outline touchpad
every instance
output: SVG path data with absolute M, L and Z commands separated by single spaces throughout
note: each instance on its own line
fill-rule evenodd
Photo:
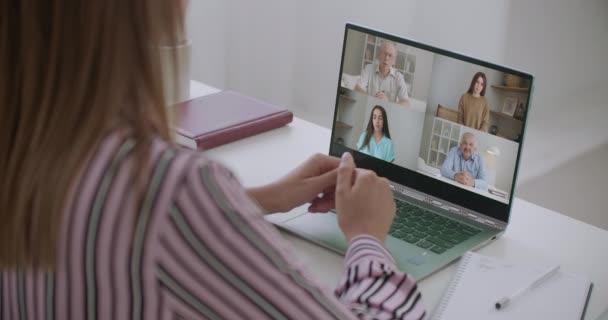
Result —
M 313 241 L 318 242 L 330 248 L 338 251 L 342 253 L 346 251 L 347 245 L 346 241 L 341 231 L 338 226 L 335 214 L 331 213 L 308 213 L 299 216 L 284 223 L 281 226 L 305 238 L 309 238 Z

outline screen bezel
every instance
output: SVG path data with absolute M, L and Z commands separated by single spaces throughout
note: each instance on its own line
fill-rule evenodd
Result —
M 513 202 L 515 188 L 525 134 L 533 88 L 533 76 L 527 73 L 480 60 L 472 57 L 435 47 L 411 40 L 353 24 L 347 22 L 345 29 L 337 88 L 329 154 L 333 156 L 341 156 L 343 152 L 348 151 L 352 153 L 358 167 L 375 171 L 380 176 L 386 177 L 394 182 L 444 200 L 504 222 L 508 222 Z M 349 30 L 358 31 L 378 37 L 456 59 L 518 76 L 525 79 L 529 82 L 529 89 L 520 139 L 511 188 L 509 194 L 508 204 L 493 199 L 441 181 L 417 172 L 367 155 L 334 142 L 335 129 L 337 116 L 346 45 Z

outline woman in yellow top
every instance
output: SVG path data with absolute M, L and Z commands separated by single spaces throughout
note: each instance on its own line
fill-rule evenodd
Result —
M 474 76 L 467 92 L 461 96 L 458 109 L 458 123 L 482 131 L 487 132 L 489 124 L 489 114 L 490 110 L 486 97 L 485 99 L 486 83 L 486 78 L 485 74 L 481 72 L 477 72 Z

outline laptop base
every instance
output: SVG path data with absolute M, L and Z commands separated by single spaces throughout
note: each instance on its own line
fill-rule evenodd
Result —
M 498 230 L 488 228 L 441 254 L 437 254 L 404 241 L 388 235 L 386 241 L 386 246 L 393 256 L 399 269 L 418 281 L 423 279 L 461 257 L 466 251 L 478 249 L 495 240 L 502 232 Z M 345 254 L 347 247 L 347 243 L 337 223 L 337 216 L 333 213 L 308 213 L 303 210 L 289 213 L 287 217 L 282 214 L 275 214 L 265 217 L 268 221 L 289 232 L 340 254 Z

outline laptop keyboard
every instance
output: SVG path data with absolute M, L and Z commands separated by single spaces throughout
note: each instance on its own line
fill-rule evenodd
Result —
M 480 232 L 481 230 L 430 211 L 397 199 L 395 199 L 397 208 L 396 215 L 389 232 L 390 235 L 417 246 L 435 253 L 440 254 Z

